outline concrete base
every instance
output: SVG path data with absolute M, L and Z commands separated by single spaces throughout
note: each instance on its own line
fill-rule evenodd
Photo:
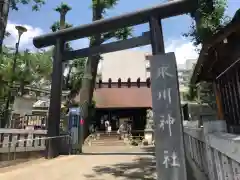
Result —
M 151 145 L 153 141 L 153 130 L 151 130 L 145 129 L 144 132 L 144 141 L 145 139 L 148 143 L 148 145 Z

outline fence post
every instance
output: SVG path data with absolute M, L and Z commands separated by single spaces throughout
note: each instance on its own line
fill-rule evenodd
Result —
M 13 160 L 16 160 L 16 152 L 17 146 L 17 142 L 18 141 L 14 142 L 14 151 Z

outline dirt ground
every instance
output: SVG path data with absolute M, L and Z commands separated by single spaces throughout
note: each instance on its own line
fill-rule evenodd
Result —
M 3 180 L 49 180 L 105 180 L 140 180 L 144 179 L 149 180 L 156 180 L 156 167 L 154 157 L 151 155 L 141 154 L 110 154 L 112 153 L 106 154 L 97 153 L 93 155 L 89 154 L 75 155 L 58 157 L 58 158 L 50 160 L 32 161 L 14 168 L 5 169 L 4 171 L 0 171 L 0 179 Z

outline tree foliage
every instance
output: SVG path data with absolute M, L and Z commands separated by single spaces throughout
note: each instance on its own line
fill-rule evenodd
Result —
M 15 57 L 11 50 L 4 48 L 3 52 L 0 56 L 0 114 L 0 120 L 9 116 L 5 115 L 7 108 L 6 104 L 8 96 L 9 91 L 15 94 L 22 95 L 26 94 L 25 87 L 28 86 L 40 88 L 48 87 L 50 83 L 50 79 L 52 68 L 51 52 L 46 51 L 42 52 L 32 53 L 27 50 L 18 54 L 16 57 L 16 64 L 15 73 L 12 72 L 13 62 Z M 3 127 L 7 121 L 1 121 Z M 13 79 L 13 90 L 10 86 Z M 10 99 L 10 108 L 13 101 L 13 99 Z
M 10 7 L 14 10 L 19 10 L 19 9 L 18 5 L 21 4 L 25 5 L 30 4 L 32 5 L 32 10 L 35 11 L 39 11 L 41 6 L 45 4 L 45 0 L 10 0 Z
M 65 3 L 62 3 L 54 9 L 56 11 L 60 13 L 61 14 L 62 14 L 66 15 L 68 11 L 70 11 L 72 9 L 69 5 Z
M 15 72 L 13 75 L 12 71 L 12 67 L 13 63 L 14 55 L 7 50 L 9 52 L 4 51 L 6 52 L 1 55 L 0 78 L 0 87 L 2 91 L 6 85 L 7 86 L 9 82 L 13 79 L 14 84 L 31 85 L 36 87 L 40 87 L 44 85 L 44 84 L 49 85 L 49 84 L 52 68 L 51 51 L 47 51 L 34 53 L 29 52 L 29 50 L 25 50 L 25 51 L 17 55 Z
M 197 95 L 197 87 L 194 83 L 194 85 L 191 85 L 190 83 L 188 92 L 186 96 L 188 101 L 196 101 Z
M 67 89 L 71 90 L 70 91 L 70 97 L 69 95 L 71 102 L 73 97 L 74 98 L 79 92 L 82 86 L 82 82 L 83 78 L 88 78 L 84 75 L 84 71 L 86 60 L 85 58 L 77 58 L 79 59 L 75 59 L 70 63 L 68 68 L 68 72 L 66 76 L 66 81 Z
M 189 32 L 185 33 L 184 35 L 185 37 L 189 37 L 193 43 L 196 47 L 201 44 L 207 41 L 213 34 L 217 33 L 219 29 L 223 28 L 229 21 L 229 17 L 225 15 L 225 11 L 227 6 L 227 0 L 213 0 L 213 5 L 214 9 L 211 8 L 208 1 L 204 0 L 199 0 L 200 7 L 197 10 L 197 11 L 191 14 L 192 20 L 192 24 L 191 24 Z

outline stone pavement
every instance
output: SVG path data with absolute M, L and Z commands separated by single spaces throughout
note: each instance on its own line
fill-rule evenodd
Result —
M 123 154 L 119 155 L 109 154 L 104 154 L 100 154 L 94 155 L 80 155 L 62 156 L 55 159 L 50 160 L 38 161 L 33 161 L 24 166 L 14 169 L 12 167 L 10 171 L 0 171 L 0 179 L 3 180 L 69 180 L 134 180 L 140 180 L 144 179 L 149 180 L 156 180 L 155 164 L 154 157 L 150 155 L 139 155 L 133 154 L 129 155 Z

